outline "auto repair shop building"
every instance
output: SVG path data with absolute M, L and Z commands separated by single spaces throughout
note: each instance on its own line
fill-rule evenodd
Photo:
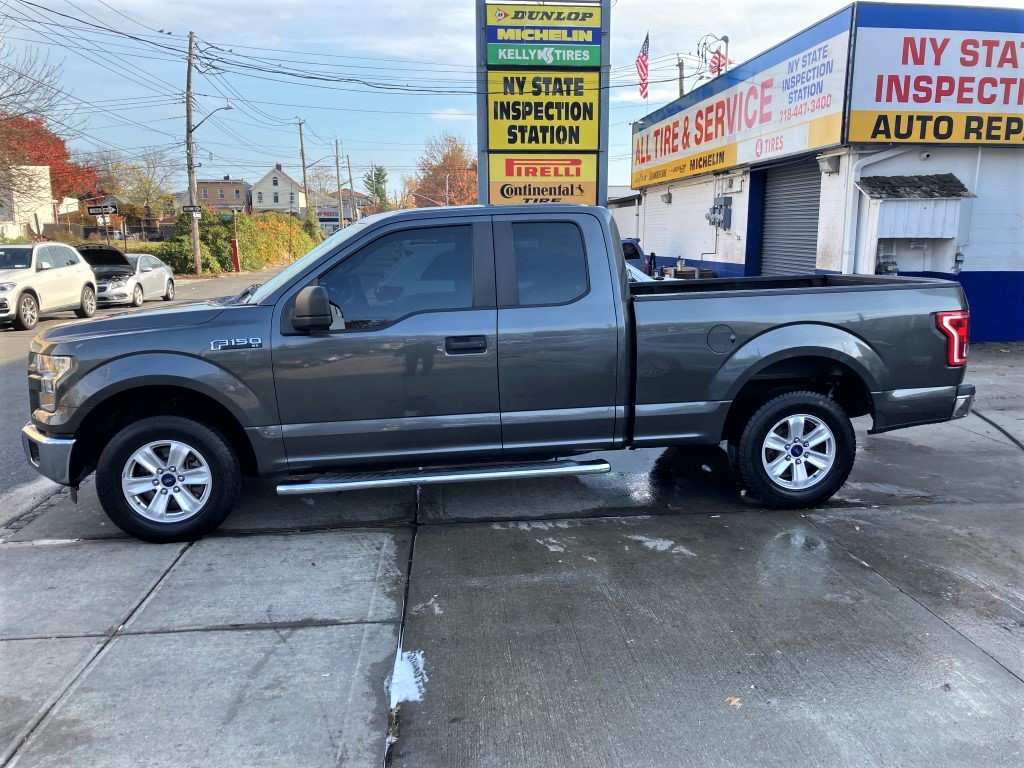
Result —
M 638 121 L 633 127 L 632 185 L 642 200 L 610 205 L 622 232 L 637 235 L 646 251 L 714 271 L 719 277 L 818 273 L 926 275 L 960 280 L 971 304 L 973 340 L 1024 340 L 1024 10 L 855 3 Z

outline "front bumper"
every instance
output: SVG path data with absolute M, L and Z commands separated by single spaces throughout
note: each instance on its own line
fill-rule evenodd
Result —
M 23 429 L 21 434 L 23 446 L 28 460 L 40 474 L 62 485 L 71 485 L 70 466 L 75 440 L 50 437 L 40 431 L 30 422 Z
M 973 402 L 976 392 L 975 386 L 971 384 L 962 384 L 958 386 L 957 393 L 954 403 L 954 407 L 951 419 L 957 419 L 965 417 L 971 413 Z

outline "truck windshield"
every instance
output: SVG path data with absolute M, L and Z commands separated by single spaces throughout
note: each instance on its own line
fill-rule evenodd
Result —
M 337 249 L 347 241 L 361 232 L 372 223 L 368 217 L 335 232 L 305 255 L 301 257 L 275 276 L 271 278 L 243 298 L 240 303 L 251 304 L 257 304 L 302 272 L 326 254 Z
M 28 269 L 31 263 L 31 246 L 0 246 L 0 269 Z

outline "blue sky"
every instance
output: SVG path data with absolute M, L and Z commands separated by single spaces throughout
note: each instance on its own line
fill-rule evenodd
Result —
M 232 97 L 236 109 L 216 114 L 196 131 L 200 179 L 228 175 L 254 182 L 277 161 L 294 175 L 301 175 L 296 117 L 305 120 L 307 162 L 333 167 L 334 138 L 340 139 L 358 180 L 370 162 L 388 167 L 393 188 L 414 171 L 426 139 L 447 130 L 468 139 L 475 150 L 476 124 L 474 90 L 474 4 L 471 0 L 310 3 L 290 0 L 252 0 L 236 3 L 212 0 L 0 0 L 0 16 L 8 17 L 3 34 L 12 47 L 35 45 L 63 66 L 61 88 L 68 94 L 65 114 L 73 150 L 118 149 L 130 155 L 154 146 L 169 149 L 179 171 L 177 187 L 184 187 L 184 90 L 188 31 L 196 32 L 203 65 L 195 77 L 197 120 Z M 610 183 L 629 184 L 630 122 L 676 97 L 678 92 L 676 54 L 693 54 L 705 33 L 730 37 L 729 57 L 740 63 L 849 3 L 830 0 L 679 2 L 675 0 L 618 0 L 612 8 L 612 82 L 610 122 Z M 639 95 L 633 61 L 648 30 L 652 65 L 649 109 Z M 329 79 L 301 80 L 251 69 L 284 66 Z M 1017 7 L 1016 0 L 992 0 L 982 3 L 941 3 Z M 685 71 L 696 71 L 691 57 Z

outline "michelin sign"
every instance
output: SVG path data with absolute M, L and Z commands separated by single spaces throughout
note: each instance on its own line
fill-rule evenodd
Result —
M 477 39 L 487 70 L 480 81 L 487 91 L 478 101 L 480 146 L 486 148 L 487 161 L 480 164 L 480 200 L 495 204 L 562 202 L 597 204 L 604 201 L 599 187 L 606 186 L 607 160 L 601 144 L 607 142 L 607 93 L 602 91 L 602 51 L 606 49 L 607 1 L 575 4 L 479 3 L 483 5 L 483 35 Z

